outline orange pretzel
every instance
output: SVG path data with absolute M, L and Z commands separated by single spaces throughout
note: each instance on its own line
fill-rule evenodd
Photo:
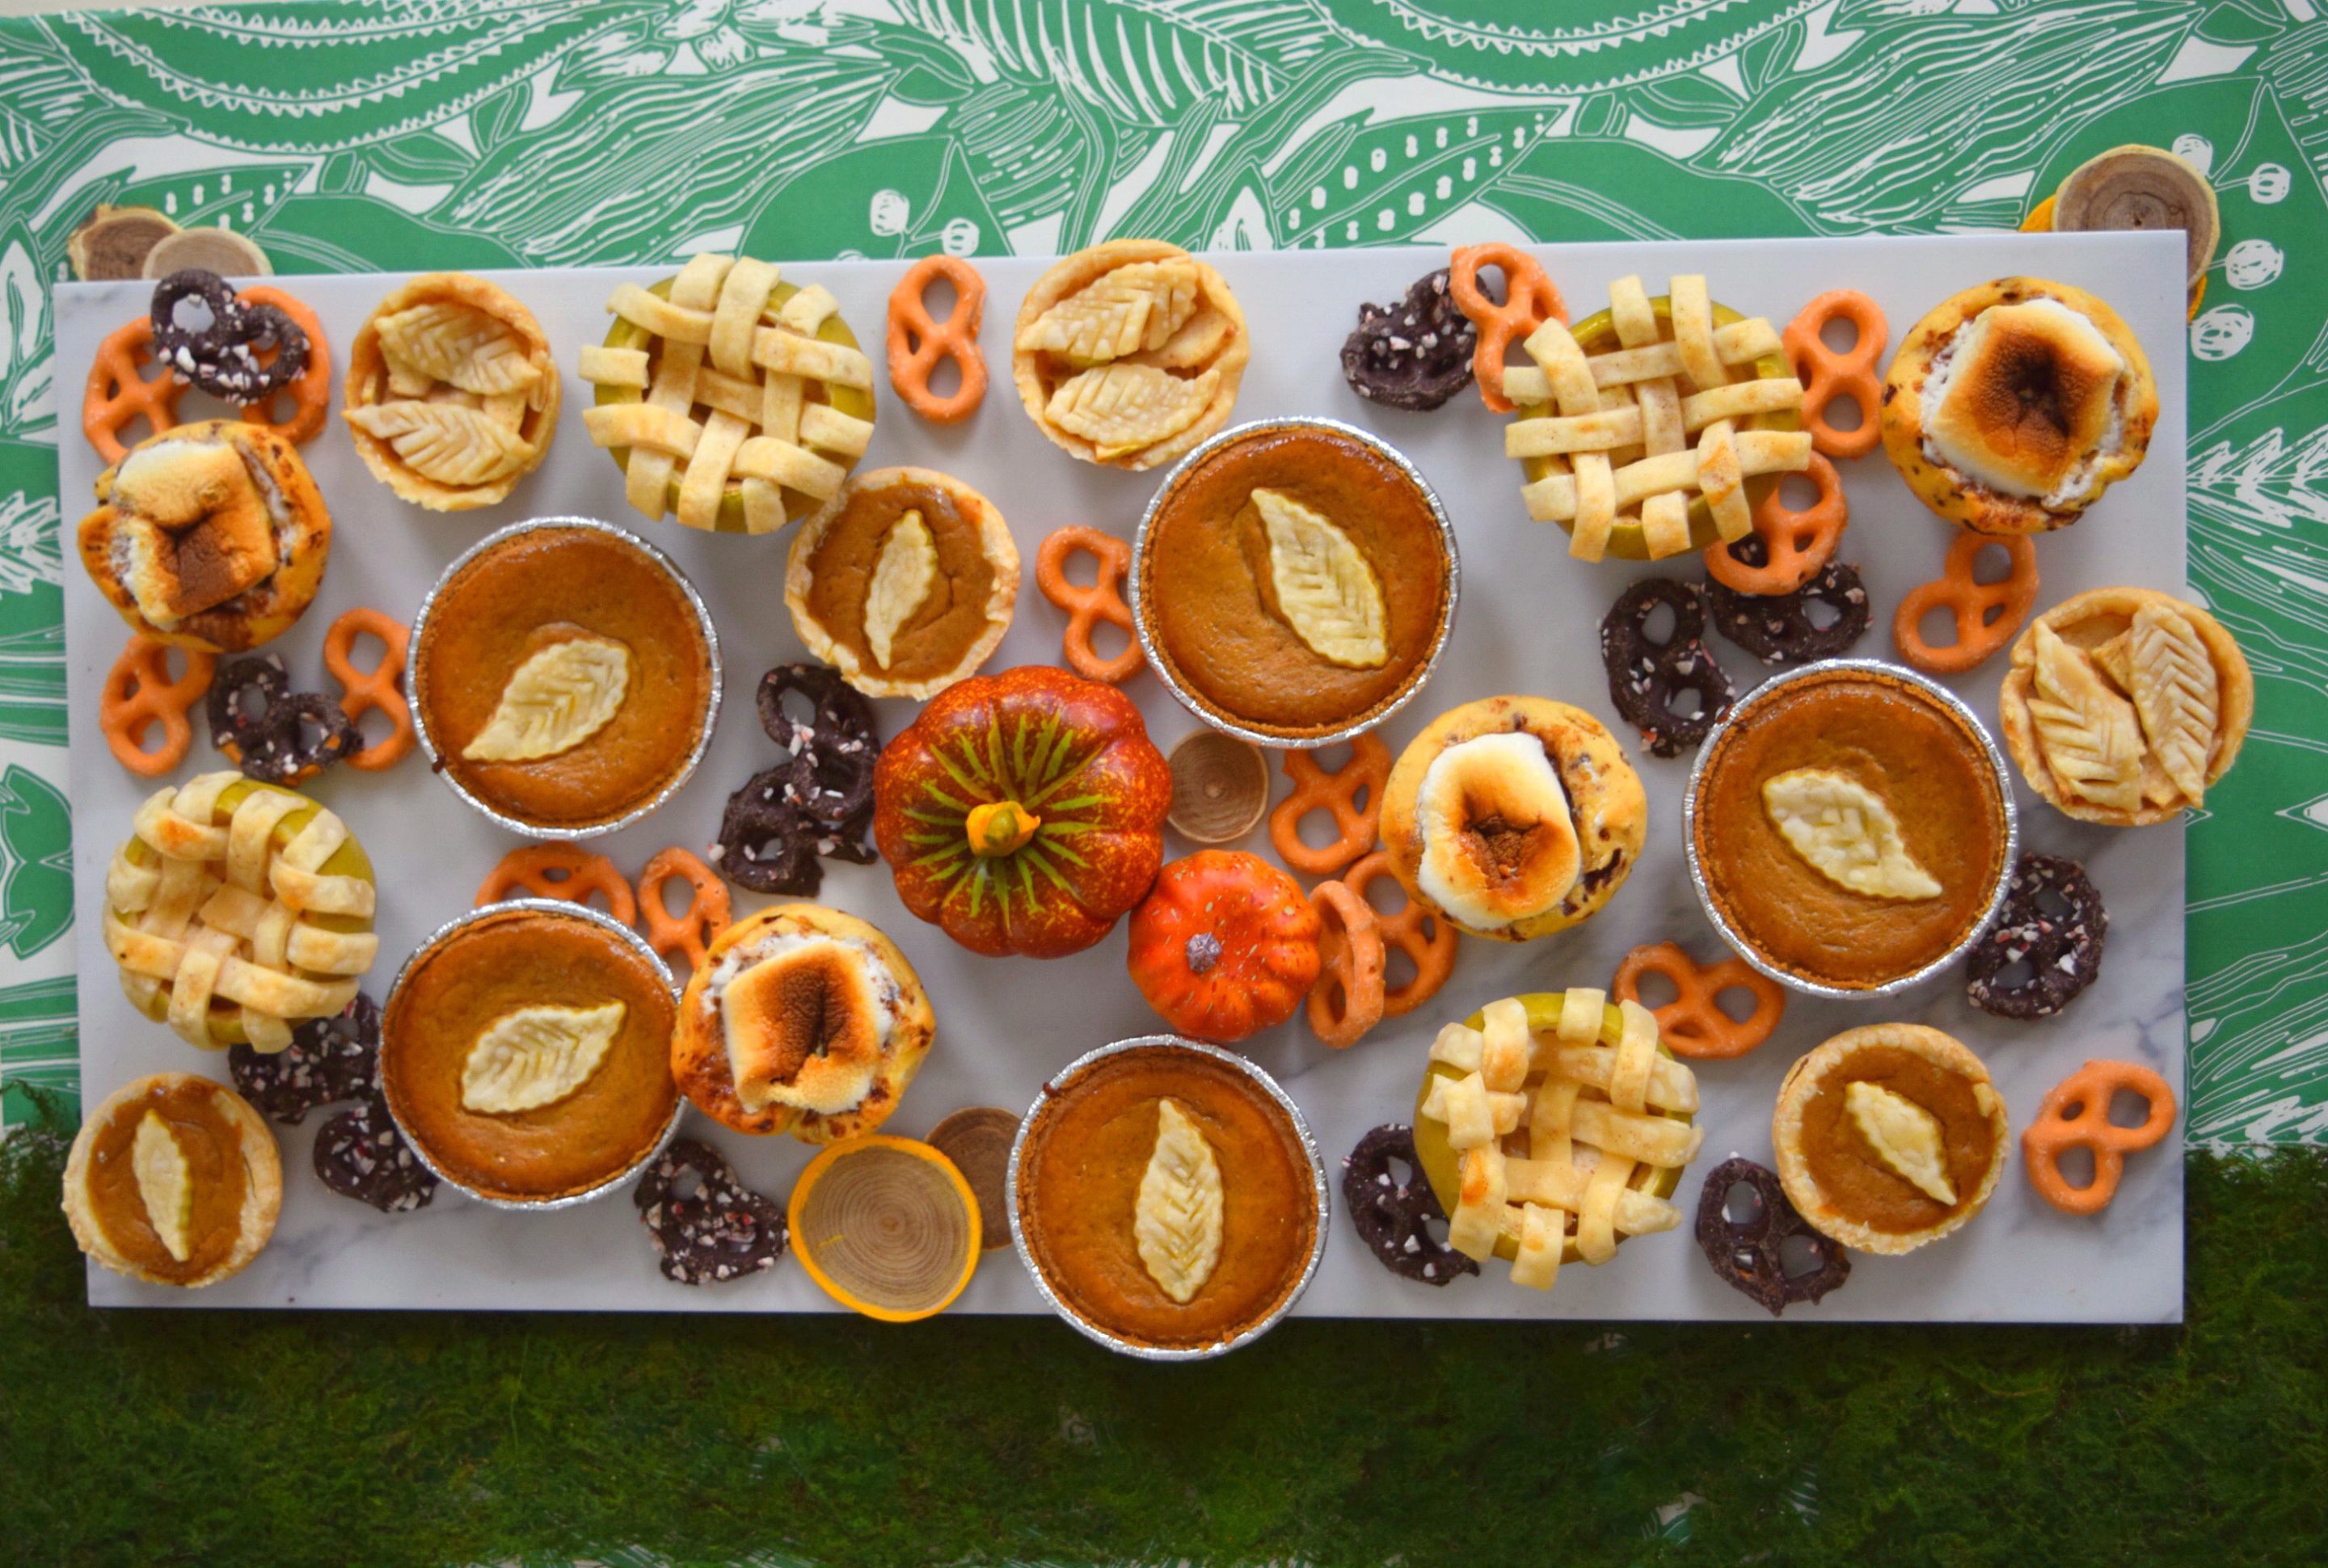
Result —
M 684 953 L 692 970 L 704 967 L 708 944 L 730 924 L 731 901 L 723 881 L 700 859 L 684 848 L 671 845 L 650 859 L 640 876 L 637 890 L 649 944 L 668 962 Z M 690 902 L 682 914 L 671 915 L 664 897 L 665 885 L 674 880 L 684 880 L 691 888 Z
M 350 766 L 369 772 L 389 769 L 413 750 L 417 738 L 409 707 L 401 687 L 408 647 L 408 629 L 379 610 L 360 606 L 343 613 L 329 628 L 323 643 L 323 662 L 343 689 L 339 705 L 352 722 L 377 709 L 389 717 L 393 728 L 389 737 L 377 742 L 370 742 L 344 759 Z M 381 659 L 371 671 L 358 671 L 351 657 L 355 638 L 369 633 L 385 644 Z
M 1384 1016 L 1399 1017 L 1417 1008 L 1444 987 L 1454 967 L 1459 940 L 1454 928 L 1439 915 L 1409 896 L 1399 912 L 1388 915 L 1375 909 L 1377 933 L 1387 948 L 1403 952 L 1415 967 L 1415 975 L 1403 985 L 1385 991 Z M 1353 864 L 1339 878 L 1340 884 L 1373 907 L 1366 891 L 1375 880 L 1387 876 L 1397 881 L 1389 850 L 1378 849 Z
M 1351 759 L 1341 769 L 1328 774 L 1319 766 L 1314 752 L 1289 751 L 1283 755 L 1283 771 L 1294 788 L 1272 812 L 1269 825 L 1271 841 L 1288 868 L 1312 877 L 1331 877 L 1376 846 L 1383 791 L 1393 762 L 1385 743 L 1369 732 L 1351 741 Z M 1310 812 L 1324 810 L 1333 818 L 1338 835 L 1330 844 L 1313 848 L 1300 839 L 1300 823 Z M 1357 803 L 1362 793 L 1366 798 L 1363 808 Z
M 1768 557 L 1763 566 L 1751 566 L 1732 555 L 1729 542 L 1718 541 L 1705 548 L 1703 558 L 1710 576 L 1735 592 L 1758 596 L 1784 595 L 1801 587 L 1828 561 L 1848 523 L 1848 506 L 1837 471 L 1827 458 L 1814 453 L 1807 474 L 1819 493 L 1809 505 L 1798 511 L 1785 505 L 1781 485 L 1774 485 L 1754 512 L 1754 528 Z
M 174 427 L 183 386 L 165 366 L 151 380 L 142 373 L 153 362 L 151 318 L 131 321 L 107 336 L 100 344 L 86 386 L 83 410 L 84 433 L 108 464 L 120 463 L 127 452 L 120 435 L 138 418 L 145 418 L 151 435 Z M 271 305 L 282 310 L 306 333 L 309 341 L 308 365 L 298 379 L 261 404 L 245 405 L 239 412 L 245 421 L 272 427 L 295 445 L 310 440 L 324 428 L 330 391 L 330 357 L 320 323 L 308 305 L 270 286 L 257 284 L 237 294 L 241 303 Z M 279 421 L 273 418 L 273 400 L 285 396 L 293 399 L 289 418 Z
M 133 634 L 108 672 L 100 695 L 100 727 L 114 757 L 132 773 L 151 778 L 173 770 L 183 761 L 192 745 L 192 728 L 186 715 L 202 699 L 211 682 L 217 658 L 208 652 L 184 650 L 186 671 L 174 679 L 169 672 L 170 645 L 149 634 Z M 162 725 L 163 739 L 159 748 L 145 749 L 142 738 L 154 723 Z
M 1941 577 L 1911 588 L 1898 607 L 1893 624 L 1894 642 L 1904 658 L 1915 667 L 1936 674 L 1955 674 L 1971 671 L 2007 644 L 2033 607 L 2040 587 L 2033 545 L 2026 536 L 1992 536 L 1964 531 L 1949 545 Z M 2000 545 L 2009 553 L 2010 571 L 1995 583 L 1979 583 L 1973 575 L 1976 559 L 1989 545 Z M 1937 608 L 1954 615 L 1956 642 L 1935 648 L 1924 641 L 1920 629 L 1923 617 Z
M 607 857 L 586 851 L 568 840 L 523 846 L 506 854 L 480 886 L 474 903 L 480 906 L 502 901 L 521 888 L 526 896 L 587 904 L 594 894 L 605 896 L 610 914 L 622 925 L 636 926 L 638 911 L 632 888 Z
M 87 380 L 82 414 L 84 434 L 108 465 L 120 463 L 128 448 L 119 437 L 136 418 L 144 418 L 151 434 L 159 434 L 176 426 L 176 406 L 183 389 L 166 367 L 160 367 L 151 380 L 141 372 L 154 361 L 151 352 L 152 330 L 150 318 L 142 316 L 108 333 L 101 343 Z
M 1385 953 L 1377 915 L 1366 900 L 1340 882 L 1325 881 L 1311 890 L 1309 899 L 1321 919 L 1319 976 L 1306 999 L 1306 1015 L 1311 1030 L 1321 1042 L 1336 1049 L 1348 1049 L 1381 1021 L 1385 1011 Z
M 1785 1009 L 1785 993 L 1778 984 L 1735 956 L 1701 968 L 1679 944 L 1669 942 L 1634 948 L 1624 957 L 1611 988 L 1616 1000 L 1639 1002 L 1638 983 L 1643 973 L 1660 974 L 1676 987 L 1676 1000 L 1654 1009 L 1662 1040 L 1676 1056 L 1697 1059 L 1724 1059 L 1742 1056 L 1766 1042 L 1780 1021 Z M 1754 998 L 1754 1011 L 1744 1020 L 1733 1019 L 1719 1005 L 1720 996 L 1732 990 L 1744 990 Z
M 1881 307 L 1865 294 L 1847 289 L 1826 292 L 1810 301 L 1786 328 L 1780 340 L 1798 379 L 1806 387 L 1801 418 L 1817 453 L 1831 458 L 1863 456 L 1874 450 L 1880 440 L 1881 368 L 1889 329 Z M 1826 412 L 1838 396 L 1850 399 L 1861 411 L 1861 423 L 1852 430 L 1838 430 L 1828 423 Z M 1839 319 L 1850 321 L 1857 334 L 1852 349 L 1840 353 L 1827 347 L 1821 334 L 1827 323 Z
M 2163 1076 L 2145 1066 L 2117 1061 L 2089 1060 L 2045 1095 L 2036 1117 L 2022 1135 L 2032 1188 L 2056 1207 L 2076 1216 L 2095 1214 L 2112 1201 L 2122 1177 L 2125 1153 L 2156 1145 L 2171 1128 L 2176 1113 L 2175 1096 Z M 2079 1146 L 2089 1150 L 2093 1162 L 2093 1181 L 2082 1188 L 2070 1185 L 2058 1168 L 2060 1152 Z M 2111 1121 L 2112 1101 L 2121 1090 L 2141 1094 L 2148 1104 L 2145 1121 L 2137 1126 L 2124 1126 Z
M 1510 344 L 1525 340 L 1547 320 L 1555 319 L 1565 324 L 1569 320 L 1563 296 L 1533 256 L 1512 245 L 1497 242 L 1455 249 L 1451 259 L 1450 290 L 1455 302 L 1478 332 L 1472 369 L 1483 400 L 1490 411 L 1513 412 L 1516 407 L 1502 390 L 1502 378 Z M 1484 266 L 1499 268 L 1506 281 L 1506 299 L 1500 303 L 1488 297 L 1479 285 L 1478 274 Z
M 1134 631 L 1134 620 L 1121 588 L 1131 562 L 1131 547 L 1117 538 L 1089 527 L 1068 525 L 1047 536 L 1037 553 L 1037 584 L 1044 597 L 1070 615 L 1062 645 L 1068 666 L 1088 679 L 1117 685 L 1128 680 L 1144 666 L 1145 658 Z M 1112 660 L 1101 658 L 1090 640 L 1095 624 L 1103 621 L 1121 629 L 1131 638 L 1127 647 Z M 1065 576 L 1065 562 L 1077 552 L 1090 555 L 1098 566 L 1094 585 L 1087 587 L 1069 582 Z
M 956 423 L 971 415 L 982 401 L 988 380 L 987 368 L 977 341 L 987 291 L 981 277 L 968 262 L 942 253 L 921 258 L 910 267 L 889 297 L 887 332 L 887 355 L 891 381 L 904 401 L 924 418 L 938 425 Z M 923 300 L 931 279 L 943 276 L 953 284 L 958 296 L 952 310 L 942 322 L 932 318 Z M 960 387 L 951 395 L 941 397 L 930 390 L 929 378 L 942 360 L 952 358 L 960 371 Z

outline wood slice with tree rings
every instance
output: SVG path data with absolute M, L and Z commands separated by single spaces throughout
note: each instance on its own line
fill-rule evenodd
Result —
M 1266 810 L 1271 788 L 1269 763 L 1260 746 L 1210 728 L 1194 731 L 1172 748 L 1169 759 L 1173 790 L 1167 822 L 1179 835 L 1201 846 L 1234 842 L 1252 833 Z
M 794 1252 L 817 1285 L 850 1309 L 883 1321 L 912 1322 L 942 1311 L 958 1297 L 976 1269 L 982 1233 L 978 1202 L 966 1179 L 946 1157 L 926 1143 L 870 1133 L 835 1143 L 820 1153 L 803 1171 L 791 1196 L 787 1214 Z
M 950 1160 L 970 1185 L 980 1211 L 982 1250 L 990 1251 L 1011 1244 L 1005 1196 L 1009 1153 L 1020 1124 L 1018 1114 L 995 1107 L 967 1107 L 949 1114 L 932 1130 L 927 1141 Z

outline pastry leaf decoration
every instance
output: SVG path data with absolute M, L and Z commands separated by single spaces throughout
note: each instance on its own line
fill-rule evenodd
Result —
M 1053 393 L 1045 411 L 1052 423 L 1093 443 L 1097 456 L 1103 461 L 1139 451 L 1170 438 L 1196 422 L 1211 400 L 1219 382 L 1218 371 L 1210 370 L 1193 379 L 1182 380 L 1150 365 L 1117 363 L 1083 371 L 1060 385 Z
M 481 1034 L 468 1054 L 463 1071 L 462 1094 L 465 1109 L 487 1113 L 514 1113 L 554 1103 L 578 1091 L 600 1066 L 623 1026 L 626 1006 L 618 1000 L 587 1008 L 540 1005 L 521 1007 L 499 1018 Z
M 192 1178 L 190 1163 L 180 1142 L 156 1111 L 147 1110 L 138 1125 L 131 1149 L 131 1168 L 136 1188 L 152 1226 L 172 1258 L 182 1264 L 191 1256 Z
M 1167 1295 L 1185 1305 L 1210 1278 L 1218 1262 L 1223 1233 L 1223 1188 L 1217 1161 L 1206 1139 L 1177 1102 L 1167 1098 L 1159 1103 L 1157 1140 L 1139 1188 L 1134 1216 L 1135 1242 L 1144 1267 Z
M 1940 896 L 1943 887 L 1909 851 L 1897 819 L 1883 798 L 1850 776 L 1826 770 L 1802 768 L 1776 775 L 1763 782 L 1762 793 L 1766 813 L 1790 847 L 1825 878 L 1848 889 L 1873 897 L 1901 900 L 1919 900 Z
M 2130 693 L 2144 733 L 2159 765 L 2182 794 L 2195 805 L 2203 798 L 2208 757 L 2220 721 L 2218 675 L 2212 660 L 2192 622 L 2173 609 L 2145 603 L 2134 615 L 2127 654 Z
M 1885 1166 L 1936 1202 L 1953 1207 L 1958 1199 L 1947 1170 L 1941 1127 L 1930 1112 L 1895 1092 L 1870 1081 L 1854 1081 L 1845 1090 L 1845 1111 Z
M 1025 329 L 1016 344 L 1021 350 L 1050 352 L 1080 366 L 1097 365 L 1143 351 L 1160 350 L 1195 311 L 1198 274 L 1192 260 L 1178 258 L 1117 267 L 1047 310 Z
M 1283 493 L 1257 488 L 1251 498 L 1262 520 L 1268 541 L 1272 584 L 1280 611 L 1302 642 L 1328 662 L 1353 668 L 1378 668 L 1388 660 L 1385 614 L 1379 584 L 1360 549 L 1332 521 Z
M 530 390 L 541 380 L 541 368 L 533 359 L 524 340 L 508 324 L 470 306 L 450 302 L 431 302 L 380 317 L 373 324 L 391 371 L 413 372 L 471 393 L 492 395 Z
M 434 402 L 405 399 L 349 408 L 343 411 L 351 425 L 389 446 L 407 465 L 424 477 L 446 485 L 472 486 L 493 483 L 517 472 L 527 457 L 529 448 L 516 429 L 495 420 L 487 411 L 455 401 Z
M 939 564 L 934 539 L 919 511 L 907 511 L 888 532 L 870 578 L 863 612 L 866 642 L 877 667 L 889 668 L 894 637 L 925 600 L 939 577 Z
M 2142 793 L 2140 735 L 2134 706 L 2108 688 L 2092 662 L 2041 620 L 2034 624 L 2033 691 L 2027 705 L 2045 763 L 2066 793 L 2101 806 L 2131 812 L 2139 808 Z
M 489 721 L 463 750 L 463 756 L 474 761 L 508 762 L 537 760 L 571 750 L 611 721 L 624 699 L 630 677 L 631 653 L 621 642 L 599 637 L 578 637 L 557 643 L 530 655 L 511 677 Z

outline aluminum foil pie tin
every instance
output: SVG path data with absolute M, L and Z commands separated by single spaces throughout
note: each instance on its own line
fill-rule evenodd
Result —
M 583 919 L 617 935 L 662 974 L 677 1006 L 682 991 L 668 967 L 640 934 L 595 908 L 566 900 L 525 897 L 508 900 L 471 909 L 433 930 L 399 966 L 382 1003 L 380 1050 L 384 1058 L 390 1047 L 387 1026 L 399 993 L 421 962 L 455 935 L 471 926 L 516 911 Z M 672 1141 L 689 1103 L 683 1094 L 677 1095 L 671 1114 L 654 1139 L 630 1165 L 587 1190 L 540 1199 L 521 1199 L 485 1193 L 471 1187 L 438 1166 L 422 1141 L 407 1127 L 385 1091 L 383 1072 L 381 1095 L 399 1131 L 417 1159 L 440 1181 L 487 1207 L 536 1214 L 573 1207 L 628 1187 Z
M 421 600 L 411 624 L 407 682 L 408 704 L 418 741 L 435 775 L 461 800 L 499 827 L 530 839 L 577 840 L 610 833 L 644 818 L 671 798 L 690 779 L 709 748 L 722 700 L 723 671 L 716 629 L 707 605 L 686 576 L 665 553 L 634 532 L 599 520 L 575 516 L 556 516 L 528 520 L 503 527 L 478 540 L 446 568 Z M 441 593 L 472 561 L 508 540 L 537 530 L 589 530 L 609 535 L 630 546 L 671 579 L 692 609 L 704 643 L 709 675 L 709 695 L 695 740 L 683 764 L 652 797 L 618 817 L 587 824 L 539 824 L 512 816 L 476 796 L 448 769 L 428 728 L 419 695 L 429 619 Z
M 1185 708 L 1212 728 L 1266 747 L 1290 750 L 1323 747 L 1347 742 L 1386 721 L 1427 686 L 1450 639 L 1456 616 L 1461 572 L 1460 552 L 1453 524 L 1435 488 L 1410 459 L 1373 433 L 1345 422 L 1322 417 L 1300 416 L 1246 422 L 1221 431 L 1186 454 L 1169 470 L 1145 509 L 1134 538 L 1126 592 L 1136 637 L 1150 671 Z M 1216 452 L 1259 436 L 1291 428 L 1330 431 L 1372 451 L 1393 464 L 1419 490 L 1436 521 L 1447 564 L 1446 599 L 1440 624 L 1428 652 L 1394 698 L 1343 728 L 1328 733 L 1291 736 L 1257 728 L 1219 710 L 1185 685 L 1165 658 L 1142 611 L 1143 595 L 1156 587 L 1145 580 L 1145 561 L 1153 528 L 1165 502 L 1187 475 Z
M 1931 979 L 1960 962 L 1996 920 L 2004 905 L 2018 855 L 2018 820 L 2011 775 L 1998 744 L 1970 708 L 1950 690 L 1917 671 L 1898 663 L 1871 659 L 1832 659 L 1813 662 L 1774 675 L 1745 695 L 1704 739 L 1693 765 L 1683 803 L 1683 839 L 1690 878 L 1704 913 L 1728 945 L 1759 972 L 1795 991 L 1817 997 L 1849 1001 L 1895 997 Z M 1711 892 L 1695 840 L 1698 796 L 1704 772 L 1727 735 L 1752 714 L 1803 682 L 1838 673 L 1854 672 L 1883 678 L 1910 687 L 1954 717 L 1979 745 L 1996 788 L 2004 831 L 2000 869 L 1983 912 L 1954 946 L 1915 971 L 1877 985 L 1852 988 L 1830 985 L 1801 976 L 1768 962 L 1729 921 Z
M 1297 1106 L 1272 1075 L 1241 1054 L 1168 1033 L 1121 1039 L 1082 1055 L 1049 1077 L 1020 1122 L 1007 1164 L 1005 1203 L 1013 1244 L 1038 1295 L 1061 1319 L 1089 1339 L 1122 1355 L 1154 1362 L 1186 1362 L 1213 1359 L 1255 1341 L 1285 1319 L 1313 1280 L 1326 1250 L 1331 1215 L 1327 1169 L 1310 1126 Z M 1217 1343 L 1188 1347 L 1161 1347 L 1124 1338 L 1087 1320 L 1060 1297 L 1037 1263 L 1022 1226 L 1019 1199 L 1019 1175 L 1030 1131 L 1051 1101 L 1091 1067 L 1113 1056 L 1162 1047 L 1208 1056 L 1249 1079 L 1284 1112 L 1309 1163 L 1315 1216 L 1314 1239 L 1298 1278 L 1268 1314 Z

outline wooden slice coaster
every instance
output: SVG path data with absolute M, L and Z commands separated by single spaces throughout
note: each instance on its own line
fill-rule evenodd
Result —
M 187 268 L 199 268 L 227 277 L 274 276 L 274 269 L 266 253 L 251 240 L 230 230 L 211 227 L 182 230 L 161 239 L 146 256 L 142 268 L 146 278 L 158 280 Z
M 927 1141 L 951 1160 L 967 1181 L 978 1204 L 981 1224 L 981 1249 L 989 1251 L 1009 1246 L 1011 1243 L 1005 1197 L 1009 1153 L 1019 1125 L 1019 1117 L 1008 1111 L 992 1107 L 968 1107 L 946 1116 L 931 1132 Z
M 979 1206 L 962 1175 L 947 1158 L 927 1143 L 870 1133 L 833 1144 L 810 1162 L 791 1195 L 787 1218 L 795 1253 L 816 1283 L 844 1306 L 879 1320 L 907 1323 L 941 1312 L 957 1298 L 978 1266 L 981 1231 Z
M 1235 841 L 1253 832 L 1267 806 L 1270 789 L 1269 762 L 1260 746 L 1216 731 L 1202 729 L 1187 736 L 1169 755 L 1173 793 L 1166 821 L 1181 836 L 1198 845 L 1217 845 Z

